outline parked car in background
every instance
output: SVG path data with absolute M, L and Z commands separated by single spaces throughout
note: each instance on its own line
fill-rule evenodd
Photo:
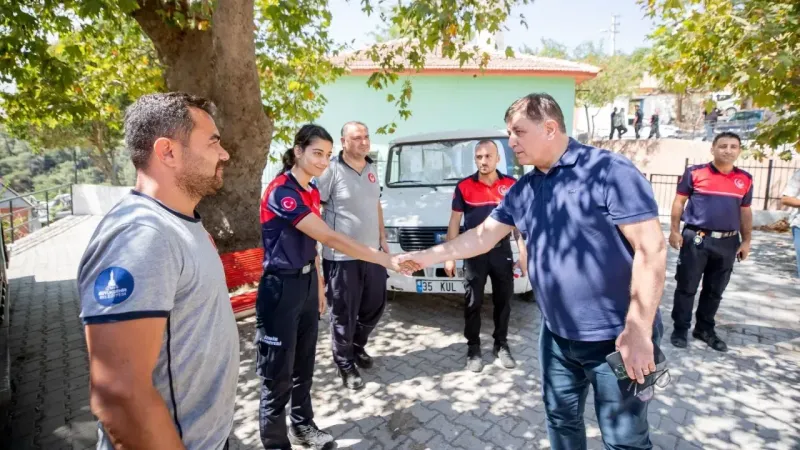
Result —
M 711 94 L 711 99 L 715 102 L 716 106 L 722 113 L 724 117 L 732 117 L 739 109 L 739 98 L 730 92 L 715 92 Z
M 737 134 L 743 139 L 751 139 L 755 136 L 758 125 L 767 119 L 767 111 L 760 109 L 755 109 L 751 110 L 746 110 L 738 111 L 726 121 L 721 121 L 717 123 L 714 131 L 716 135 L 723 132 L 732 132 Z
M 441 132 L 417 135 L 397 139 L 391 142 L 386 165 L 385 180 L 381 200 L 387 239 L 391 253 L 398 253 L 422 250 L 444 242 L 451 213 L 451 206 L 456 184 L 477 171 L 474 160 L 474 148 L 481 139 L 490 139 L 495 142 L 500 152 L 499 170 L 518 179 L 533 167 L 519 165 L 508 143 L 507 132 L 497 130 L 469 130 L 463 131 Z M 443 264 L 427 268 L 408 277 L 389 271 L 388 290 L 424 293 L 464 293 L 463 262 L 457 261 L 457 276 L 451 279 L 445 273 Z M 527 277 L 517 276 L 514 281 L 514 293 L 530 298 L 531 286 Z M 510 237 L 513 254 L 516 262 L 519 252 L 515 241 Z M 486 293 L 492 293 L 491 281 L 486 284 Z

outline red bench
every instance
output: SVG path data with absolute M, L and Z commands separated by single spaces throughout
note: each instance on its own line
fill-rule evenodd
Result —
M 263 248 L 256 248 L 246 250 L 221 254 L 220 256 L 224 270 L 228 289 L 231 290 L 253 283 L 259 282 L 262 274 L 262 265 L 264 254 Z M 237 319 L 254 314 L 257 294 L 257 288 L 240 294 L 235 295 L 230 298 L 232 308 Z

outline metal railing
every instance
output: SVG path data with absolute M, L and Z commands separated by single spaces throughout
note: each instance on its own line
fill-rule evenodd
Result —
M 753 197 L 752 204 L 754 209 L 773 210 L 778 210 L 782 208 L 781 202 L 782 192 L 796 170 L 800 170 L 800 161 L 778 161 L 772 159 L 762 162 L 747 160 L 737 162 L 736 167 L 746 171 L 753 176 Z M 698 160 L 690 162 L 687 157 L 685 166 L 707 163 L 708 160 Z
M 59 214 L 66 209 L 51 208 L 49 200 L 57 198 L 58 193 L 69 191 L 69 214 L 72 215 L 72 184 L 65 184 L 59 186 L 23 194 L 10 198 L 0 200 L 0 220 L 3 224 L 3 236 L 6 242 L 12 244 L 18 239 L 41 227 L 46 227 L 60 218 Z M 44 196 L 43 204 L 38 202 L 34 196 Z M 25 203 L 25 206 L 14 206 L 21 201 Z M 44 217 L 38 217 L 43 209 Z M 55 216 L 50 215 L 55 212 Z

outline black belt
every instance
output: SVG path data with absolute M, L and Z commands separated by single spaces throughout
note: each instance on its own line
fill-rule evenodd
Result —
M 284 275 L 304 275 L 309 273 L 315 268 L 315 264 L 313 261 L 300 268 L 290 269 L 267 269 L 266 274 Z
M 687 224 L 684 228 L 699 232 L 701 232 L 706 236 L 717 239 L 735 236 L 739 234 L 739 231 L 714 231 L 706 229 L 692 225 Z

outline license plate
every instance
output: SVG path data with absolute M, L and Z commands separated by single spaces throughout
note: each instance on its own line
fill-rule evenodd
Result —
M 416 280 L 416 288 L 418 293 L 458 293 L 454 281 L 426 280 Z

